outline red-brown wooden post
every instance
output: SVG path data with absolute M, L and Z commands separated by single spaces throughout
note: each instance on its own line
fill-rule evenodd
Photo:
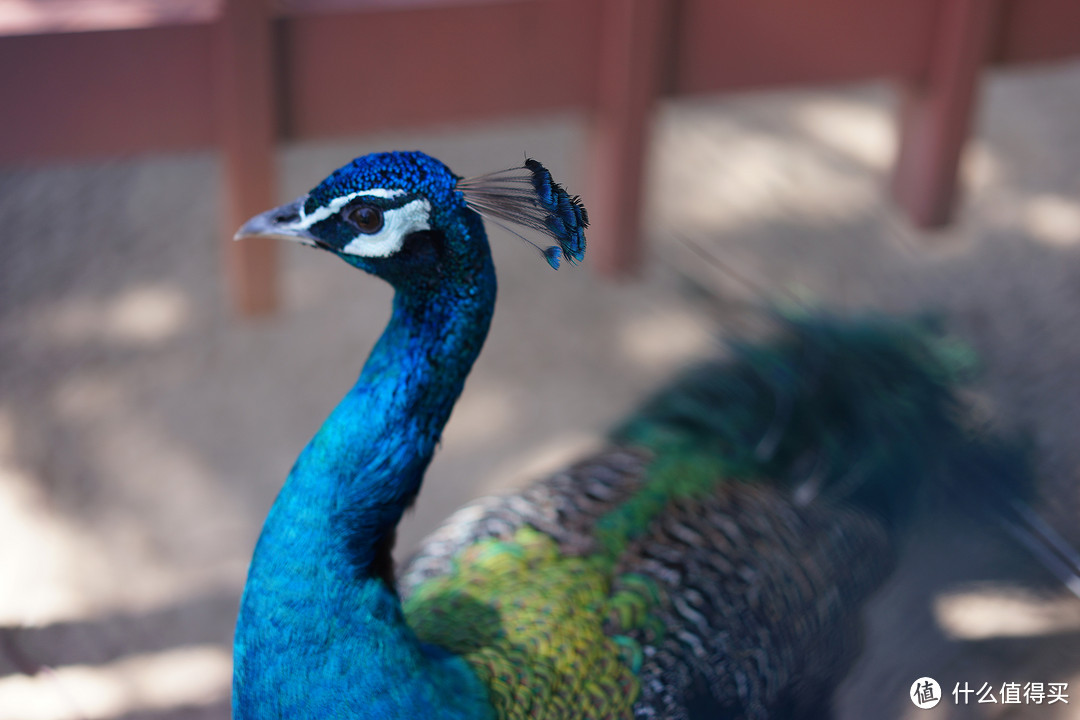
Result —
M 274 87 L 269 0 L 224 0 L 218 30 L 217 95 L 219 127 L 224 179 L 223 230 L 226 277 L 233 306 L 241 314 L 249 316 L 271 313 L 277 306 L 277 246 L 275 241 L 255 237 L 234 243 L 231 236 L 245 219 L 273 206 L 276 200 L 275 152 L 277 108 Z
M 590 214 L 589 250 L 590 264 L 602 274 L 609 276 L 630 275 L 640 266 L 642 252 L 641 223 L 643 183 L 651 117 L 666 78 L 673 5 L 669 0 L 602 0 L 597 97 L 590 136 L 590 178 L 585 196 Z
M 894 197 L 919 227 L 941 227 L 951 219 L 957 193 L 958 171 L 962 151 L 971 129 L 980 74 L 998 33 L 1001 9 L 1001 0 L 941 0 L 936 35 L 932 44 L 925 78 L 904 85 L 900 116 L 900 141 L 893 182 Z

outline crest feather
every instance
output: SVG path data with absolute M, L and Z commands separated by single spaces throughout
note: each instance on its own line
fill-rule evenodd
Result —
M 570 196 L 560 184 L 554 181 L 549 171 L 538 161 L 528 158 L 522 166 L 457 181 L 456 187 L 463 195 L 467 205 L 487 219 L 515 234 L 540 251 L 551 267 L 558 269 L 560 261 L 564 257 L 572 264 L 583 261 L 585 251 L 585 230 L 588 226 L 588 214 L 579 196 Z M 542 247 L 504 223 L 519 226 L 544 235 L 556 241 L 556 246 Z

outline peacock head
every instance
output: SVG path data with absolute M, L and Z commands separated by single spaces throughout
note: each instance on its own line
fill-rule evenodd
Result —
M 518 225 L 528 234 L 540 233 L 552 238 L 558 244 L 543 248 L 511 228 L 513 232 L 538 249 L 555 269 L 564 257 L 573 264 L 583 259 L 588 215 L 577 197 L 570 197 L 539 162 L 529 159 L 521 167 L 471 179 L 457 177 L 443 163 L 421 152 L 393 152 L 365 155 L 336 170 L 311 191 L 292 202 L 251 218 L 236 234 L 236 239 L 253 236 L 280 237 L 331 251 L 353 265 L 386 280 L 396 287 L 432 280 L 488 262 L 489 248 L 478 213 L 503 226 Z

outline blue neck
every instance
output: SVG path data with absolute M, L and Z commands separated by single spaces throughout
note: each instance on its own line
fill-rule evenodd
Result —
M 443 283 L 439 288 L 398 288 L 389 325 L 375 346 L 357 382 L 301 454 L 268 517 L 252 562 L 236 629 L 233 718 L 440 718 L 483 717 L 490 712 L 485 692 L 463 661 L 435 648 L 421 645 L 405 622 L 392 582 L 390 555 L 396 525 L 419 491 L 423 474 L 468 373 L 484 342 L 494 307 L 495 275 L 486 252 L 466 283 Z

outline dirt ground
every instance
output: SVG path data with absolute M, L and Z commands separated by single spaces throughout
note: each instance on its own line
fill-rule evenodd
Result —
M 0 171 L 0 719 L 205 720 L 227 718 L 232 625 L 248 559 L 264 515 L 297 453 L 352 380 L 388 315 L 389 290 L 320 252 L 284 249 L 284 307 L 269 320 L 239 321 L 225 307 L 216 234 L 221 168 L 210 154 L 191 154 Z M 883 86 L 772 93 L 667 104 L 657 118 L 646 207 L 647 267 L 637 282 L 604 283 L 584 268 L 554 273 L 520 241 L 492 232 L 501 296 L 490 340 L 470 379 L 415 510 L 398 534 L 402 557 L 440 520 L 469 498 L 521 484 L 584 451 L 645 392 L 682 364 L 715 349 L 718 335 L 755 327 L 756 307 L 798 299 L 821 307 L 901 313 L 932 311 L 980 352 L 985 365 L 976 403 L 1005 430 L 1030 437 L 1037 463 L 1040 511 L 1080 546 L 1080 169 L 1080 64 L 996 74 L 986 87 L 976 135 L 964 167 L 965 192 L 957 224 L 933 234 L 911 230 L 884 193 L 894 147 L 892 92 Z M 916 526 L 897 572 L 869 606 L 866 653 L 837 694 L 838 719 L 1080 718 L 1080 603 L 1002 532 L 954 507 L 939 507 Z M 526 152 L 549 164 L 571 189 L 579 185 L 585 132 L 581 117 L 559 116 L 412 135 L 389 135 L 282 149 L 283 200 L 294 197 L 352 156 L 379 149 L 424 149 L 466 175 L 510 166 Z M 1002 704 L 999 690 L 1012 682 L 1069 683 L 1069 704 Z M 921 675 L 939 680 L 946 698 L 933 710 L 919 711 L 907 699 L 910 684 Z M 951 690 L 993 685 L 999 703 L 956 705 Z M 721 260 L 702 263 L 700 250 Z

